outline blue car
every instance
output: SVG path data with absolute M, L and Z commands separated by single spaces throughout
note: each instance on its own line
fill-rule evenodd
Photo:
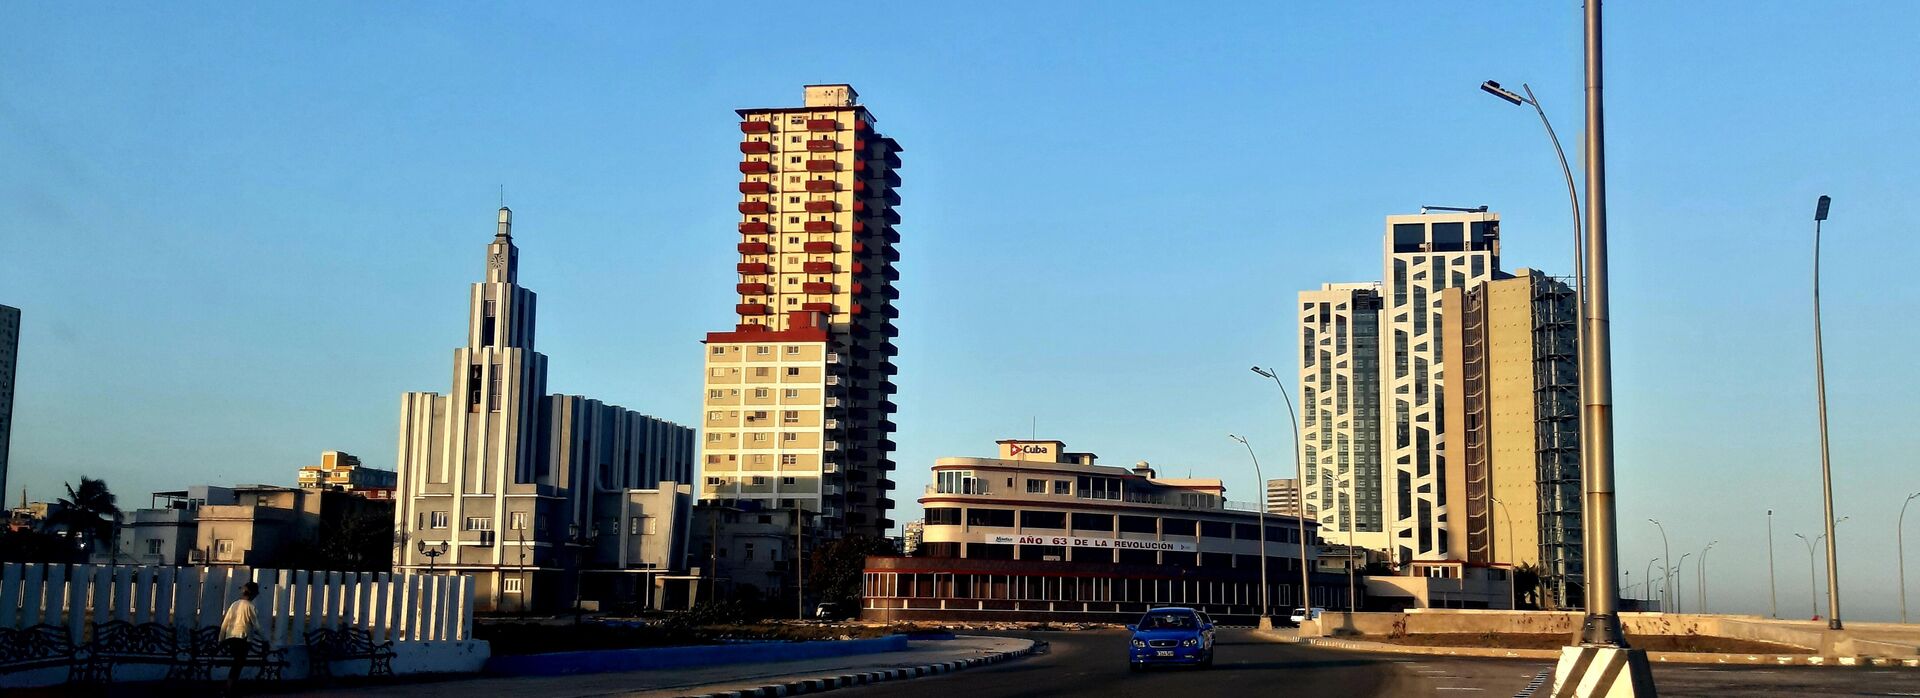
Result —
M 1149 610 L 1137 624 L 1126 626 L 1131 634 L 1129 641 L 1129 668 L 1136 672 L 1150 665 L 1168 664 L 1210 667 L 1214 658 L 1214 626 L 1209 616 L 1190 608 L 1167 607 Z

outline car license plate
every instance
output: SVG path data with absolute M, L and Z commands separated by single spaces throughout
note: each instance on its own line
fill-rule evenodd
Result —
M 1175 653 L 1171 650 L 1159 650 L 1155 652 L 1155 657 L 1173 657 Z

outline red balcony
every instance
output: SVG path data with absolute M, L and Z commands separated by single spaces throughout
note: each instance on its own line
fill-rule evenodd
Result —
M 860 132 L 864 132 L 870 130 L 870 126 L 865 120 L 856 120 L 854 127 L 855 131 Z
M 771 269 L 770 265 L 766 263 L 740 263 L 736 265 L 737 274 L 746 275 L 762 275 L 770 273 Z
M 851 251 L 856 254 L 864 253 L 865 249 L 865 243 L 858 241 L 856 241 L 851 244 Z
M 835 232 L 835 224 L 831 221 L 807 221 L 802 225 L 805 232 L 813 233 L 817 232 L 828 233 Z M 856 227 L 860 224 L 855 223 Z
M 772 289 L 771 285 L 763 283 L 741 283 L 736 285 L 736 290 L 739 294 L 746 295 L 768 295 L 772 293 Z
M 817 152 L 829 152 L 838 150 L 838 142 L 828 139 L 811 139 L 806 142 L 806 147 L 808 151 Z
M 810 213 L 829 213 L 837 211 L 838 207 L 833 201 L 825 200 L 807 201 L 804 206 L 804 210 Z
M 856 296 L 862 295 L 865 291 L 863 284 L 856 282 L 851 285 L 851 293 Z
M 856 213 L 864 212 L 866 208 L 863 200 L 857 199 L 852 203 L 852 211 Z
M 850 309 L 850 313 L 855 316 L 862 315 L 864 311 L 863 305 L 857 304 L 853 304 Z
M 742 133 L 770 133 L 772 129 L 772 123 L 765 121 L 742 121 L 740 124 L 740 129 Z
M 810 180 L 805 183 L 805 190 L 809 192 L 820 193 L 824 193 L 838 191 L 837 183 L 831 180 L 818 179 L 816 180 Z
M 811 274 L 827 274 L 834 273 L 835 269 L 834 263 L 830 262 L 805 262 L 803 265 L 803 272 Z
M 853 165 L 853 171 L 858 172 L 866 172 L 866 161 L 863 159 L 855 158 Z
M 760 201 L 741 202 L 738 206 L 739 212 L 745 214 L 766 214 L 771 213 L 771 206 L 768 202 Z
M 770 182 L 758 181 L 747 181 L 738 183 L 738 190 L 744 194 L 768 194 L 773 192 L 773 187 Z
M 807 130 L 816 132 L 837 130 L 840 127 L 838 121 L 834 119 L 811 119 L 806 122 Z
M 864 273 L 865 269 L 865 265 L 861 262 L 855 261 L 851 263 L 850 272 L 856 275 Z
M 806 162 L 806 170 L 810 172 L 834 172 L 838 170 L 836 161 L 829 159 L 813 159 Z M 856 169 L 860 169 L 860 161 L 856 161 Z
M 762 174 L 771 173 L 773 169 L 772 163 L 763 161 L 744 161 L 739 164 L 739 172 L 747 174 Z
M 804 251 L 808 253 L 813 253 L 828 254 L 836 251 L 834 243 L 829 241 L 813 241 L 804 243 Z
M 736 312 L 740 315 L 767 315 L 771 313 L 771 309 L 766 304 L 750 303 L 736 304 Z
M 864 232 L 865 227 L 863 222 L 859 221 L 853 221 L 851 231 L 856 234 Z
M 770 232 L 770 227 L 768 222 L 749 221 L 738 223 L 738 229 L 741 234 L 764 234 Z
M 853 181 L 852 191 L 859 193 L 867 191 L 867 186 L 864 180 L 857 179 Z
M 802 285 L 803 292 L 810 294 L 829 294 L 834 292 L 834 284 L 826 282 L 807 282 Z
M 772 152 L 771 143 L 763 141 L 745 141 L 740 143 L 739 149 L 742 154 L 767 154 Z
M 833 305 L 830 303 L 806 303 L 801 306 L 804 311 L 812 312 L 833 313 Z
M 762 242 L 743 242 L 736 245 L 738 252 L 745 255 L 762 255 L 772 253 L 772 248 L 768 243 Z

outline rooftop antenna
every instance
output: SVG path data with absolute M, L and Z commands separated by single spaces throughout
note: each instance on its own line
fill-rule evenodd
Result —
M 1461 212 L 1484 213 L 1488 212 L 1489 207 L 1485 205 L 1474 207 L 1459 207 L 1424 205 L 1420 207 L 1420 213 L 1425 214 L 1431 211 L 1438 211 Z
M 499 188 L 500 207 L 505 209 L 504 187 L 503 183 Z
M 1037 416 L 1032 416 L 1030 419 L 1030 440 L 1037 440 Z

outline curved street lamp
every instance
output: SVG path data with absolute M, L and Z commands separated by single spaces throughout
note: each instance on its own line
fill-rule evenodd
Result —
M 1496 497 L 1490 497 L 1490 500 L 1498 506 L 1502 513 L 1506 515 L 1507 520 L 1509 556 L 1517 560 L 1514 549 L 1513 524 L 1513 517 L 1503 501 Z M 1508 569 L 1510 597 L 1510 603 L 1509 610 L 1517 610 L 1517 578 L 1514 565 L 1511 560 Z
M 1828 216 L 1831 197 L 1823 195 L 1818 198 L 1814 220 L 1815 224 L 1812 290 L 1819 429 L 1820 456 L 1823 488 L 1822 492 L 1825 527 L 1828 582 L 1829 629 L 1842 630 L 1838 585 L 1837 551 L 1835 529 L 1839 522 L 1834 519 L 1831 472 L 1828 445 L 1827 411 L 1819 293 L 1821 225 Z
M 1907 497 L 1902 506 L 1896 529 L 1897 562 L 1899 569 L 1899 575 L 1901 620 L 1903 624 L 1908 622 L 1906 600 L 1906 587 L 1904 575 L 1904 546 L 1903 542 L 1904 516 L 1907 506 L 1916 498 L 1920 498 L 1920 492 L 1915 492 Z
M 1293 453 L 1296 464 L 1296 518 L 1298 530 L 1301 579 L 1301 607 L 1308 610 L 1307 616 L 1311 617 L 1312 604 L 1304 513 L 1305 495 L 1304 461 L 1301 457 L 1301 442 L 1299 432 L 1299 420 L 1288 391 L 1280 379 L 1277 372 L 1254 366 L 1250 369 L 1255 373 L 1272 380 L 1281 393 L 1289 415 L 1289 424 L 1293 438 Z M 1353 600 L 1351 563 L 1349 559 L 1349 606 L 1351 611 Z M 1263 493 L 1267 485 L 1263 480 L 1260 484 Z
M 1246 439 L 1230 432 L 1229 437 L 1246 447 L 1256 472 L 1256 478 L 1260 480 L 1258 509 L 1257 513 L 1259 525 L 1259 553 L 1261 605 L 1260 618 L 1257 624 L 1262 630 L 1271 626 L 1269 607 L 1269 589 L 1267 579 L 1266 513 L 1267 509 L 1265 481 L 1260 469 L 1257 456 Z
M 1671 596 L 1671 585 L 1670 575 L 1663 572 L 1662 587 L 1662 608 L 1663 612 L 1674 606 Z M 1663 542 L 1663 560 L 1671 560 L 1670 548 L 1663 524 L 1657 520 L 1650 518 L 1647 520 L 1659 528 Z
M 1708 608 L 1705 583 L 1706 579 L 1706 571 L 1707 554 L 1718 541 L 1714 539 L 1702 551 L 1702 556 L 1696 567 L 1698 605 L 1701 613 L 1708 613 Z

